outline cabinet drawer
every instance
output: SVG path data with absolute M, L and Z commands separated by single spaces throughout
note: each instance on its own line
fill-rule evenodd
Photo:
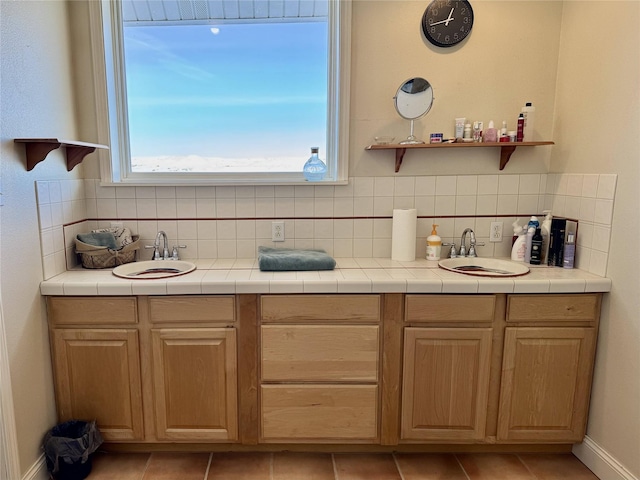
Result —
M 309 321 L 356 322 L 378 322 L 380 318 L 380 297 L 376 295 L 294 295 L 272 296 L 261 296 L 261 316 L 262 322 L 286 322 Z
M 377 405 L 378 391 L 375 385 L 346 385 L 342 386 L 330 385 L 300 385 L 296 386 L 284 385 L 263 385 L 261 389 L 261 420 L 262 438 L 266 441 L 302 441 L 373 440 L 377 438 Z
M 509 295 L 507 302 L 507 322 L 563 321 L 571 321 L 592 322 L 598 318 L 600 307 L 600 294 L 553 295 L 548 293 L 543 295 Z
M 377 381 L 379 352 L 378 326 L 370 325 L 357 325 L 353 326 L 339 325 L 266 325 L 261 328 L 262 362 L 262 381 Z
M 442 323 L 457 322 L 493 322 L 496 301 L 496 297 L 492 295 L 406 295 L 405 322 L 438 322 Z
M 91 325 L 106 324 L 110 325 L 119 324 L 137 324 L 137 306 L 135 297 L 47 297 L 47 310 L 50 323 L 57 326 L 82 324 Z
M 149 308 L 151 321 L 155 323 L 183 321 L 182 322 L 235 322 L 235 300 L 234 296 L 163 296 L 149 298 Z

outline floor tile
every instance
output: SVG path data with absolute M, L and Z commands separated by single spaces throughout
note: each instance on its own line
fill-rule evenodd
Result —
M 456 458 L 453 454 L 396 454 L 396 460 L 400 471 L 404 480 L 467 480 L 468 478 Z
M 149 453 L 106 453 L 98 452 L 92 458 L 92 471 L 88 478 L 91 480 L 142 480 L 150 455 Z
M 270 476 L 272 456 L 272 453 L 213 453 L 212 456 L 208 475 L 206 480 L 270 480 Z
M 273 480 L 335 480 L 333 461 L 331 454 L 309 453 L 293 453 L 283 452 L 273 454 Z
M 539 480 L 564 480 L 568 479 L 575 480 L 596 480 L 599 478 L 594 474 L 572 454 L 545 455 L 537 454 L 519 454 L 521 460 L 536 477 Z
M 142 480 L 203 480 L 206 472 L 210 454 L 208 453 L 152 453 L 145 473 Z
M 456 455 L 470 480 L 535 480 L 535 478 L 527 469 L 517 456 L 513 454 L 458 454 Z
M 335 454 L 334 458 L 336 466 L 336 480 L 402 480 L 398 471 L 394 460 L 391 454 Z

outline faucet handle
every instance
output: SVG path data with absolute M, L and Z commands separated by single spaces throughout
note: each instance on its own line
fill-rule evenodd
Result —
M 145 245 L 144 248 L 147 249 L 154 249 L 152 260 L 158 260 L 160 259 L 159 246 L 157 245 Z
M 449 257 L 452 258 L 456 258 L 457 256 L 455 244 L 454 242 L 450 243 L 442 243 L 442 246 L 452 247 L 450 249 Z
M 179 256 L 178 251 L 179 248 L 187 248 L 187 246 L 185 245 L 178 245 L 173 247 L 171 259 L 174 260 L 179 260 Z

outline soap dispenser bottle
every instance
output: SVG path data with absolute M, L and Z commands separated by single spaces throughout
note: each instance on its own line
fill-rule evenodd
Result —
M 431 235 L 427 237 L 426 259 L 429 260 L 436 260 L 436 261 L 440 259 L 442 242 L 441 238 L 438 234 L 436 229 L 438 225 L 432 223 L 432 230 Z
M 516 261 L 524 262 L 525 256 L 526 240 L 526 236 L 523 227 L 517 225 L 517 219 L 514 223 L 514 235 L 515 239 L 513 243 L 511 255 L 511 260 Z

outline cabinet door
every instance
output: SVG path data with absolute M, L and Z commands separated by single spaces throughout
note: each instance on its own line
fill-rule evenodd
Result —
M 139 356 L 138 334 L 136 330 L 116 329 L 53 329 L 53 340 L 55 377 L 58 413 L 60 421 L 66 421 L 71 419 L 96 420 L 99 429 L 105 441 L 143 440 L 143 422 Z
M 152 329 L 153 369 L 155 401 L 157 424 L 157 435 L 159 439 L 167 440 L 229 441 L 237 439 L 237 394 L 236 331 L 232 328 L 188 328 L 170 329 Z
M 591 328 L 520 328 L 506 328 L 497 439 L 502 440 L 536 442 L 575 442 L 583 439 L 587 417 L 595 341 L 595 330 Z
M 431 440 L 452 441 L 484 439 L 485 434 L 486 415 L 490 369 L 492 328 L 406 328 L 404 342 L 404 364 L 401 425 L 401 440 Z

